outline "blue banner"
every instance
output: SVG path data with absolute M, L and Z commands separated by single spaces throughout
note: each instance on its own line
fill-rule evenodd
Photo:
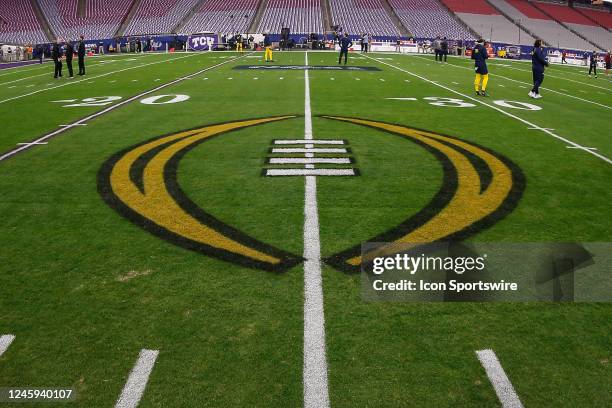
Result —
M 189 48 L 188 49 L 200 51 L 206 51 L 214 49 L 217 44 L 217 35 L 210 33 L 206 34 L 199 34 L 190 36 L 188 40 L 188 44 Z

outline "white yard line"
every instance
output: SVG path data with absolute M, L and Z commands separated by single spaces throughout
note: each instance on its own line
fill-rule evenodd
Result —
M 289 158 L 270 158 L 269 161 L 270 164 L 351 164 L 351 158 L 310 158 L 302 157 L 304 158 L 294 157 Z
M 129 376 L 120 396 L 115 404 L 115 408 L 133 408 L 137 407 L 146 387 L 149 377 L 159 353 L 159 350 L 151 350 L 143 349 L 140 353 L 138 359 Z
M 6 85 L 25 80 L 42 76 L 49 76 L 51 75 L 51 71 L 43 73 L 13 80 L 8 82 L 0 83 L 0 86 Z M 88 65 L 88 68 L 100 65 L 104 65 L 104 61 L 100 61 L 100 62 Z M 67 69 L 65 69 L 64 72 L 67 72 Z
M 343 148 L 311 148 L 308 147 L 304 148 L 273 148 L 271 152 L 274 153 L 348 153 L 347 149 Z
M 609 164 L 612 164 L 612 160 L 609 158 L 596 152 L 586 148 L 568 139 L 558 135 L 546 128 L 543 128 L 515 115 L 508 112 L 494 105 L 489 104 L 482 100 L 467 95 L 419 75 L 411 72 L 399 67 L 388 64 L 383 61 L 377 61 L 377 62 L 401 71 L 407 74 L 444 89 L 452 93 L 456 94 L 494 110 L 500 113 L 523 123 L 527 125 L 531 128 L 539 130 L 578 149 L 579 149 L 595 156 Z M 376 61 L 376 60 L 368 56 L 366 57 Z
M 317 176 L 307 175 L 305 179 L 304 228 L 304 315 L 304 364 L 303 368 L 304 408 L 326 408 L 330 406 L 328 384 L 325 333 L 323 293 L 317 194 Z M 311 107 L 310 100 L 309 71 L 305 68 L 304 72 L 305 88 L 305 127 L 304 140 L 313 140 Z M 308 50 L 305 54 L 305 65 L 308 66 Z
M 23 65 L 12 67 L 11 67 L 0 69 L 0 77 L 13 74 L 16 73 L 20 73 L 34 71 L 38 69 L 47 68 L 48 63 L 52 61 L 44 61 L 43 64 L 35 64 Z M 17 68 L 20 68 L 28 67 L 33 66 L 35 66 L 29 69 L 17 70 Z M 4 72 L 7 71 L 9 72 Z
M 523 408 L 523 406 L 511 383 L 493 350 L 486 349 L 484 350 L 476 351 L 477 356 L 485 370 L 488 377 L 499 399 L 503 408 Z
M 356 174 L 354 169 L 333 169 L 327 168 L 313 169 L 305 168 L 303 169 L 268 169 L 266 172 L 266 176 L 303 176 L 317 178 L 313 176 L 355 176 Z
M 72 123 L 68 125 L 63 125 L 58 129 L 34 140 L 17 148 L 0 155 L 0 162 L 7 159 L 20 152 L 62 133 L 77 126 L 82 126 L 87 122 L 95 118 L 127 104 L 142 97 L 196 76 L 202 73 L 242 58 L 242 55 L 231 60 L 227 60 L 196 72 L 164 84 L 158 86 L 152 89 L 131 97 L 116 104 L 108 107 L 98 112 Z
M 318 140 L 296 139 L 284 139 L 282 140 L 275 140 L 274 143 L 275 145 L 300 144 L 321 144 L 342 145 L 345 143 L 341 140 Z
M 91 77 L 87 77 L 79 80 L 75 80 L 71 82 L 68 82 L 55 86 L 37 90 L 29 93 L 1 100 L 0 99 L 0 104 L 4 103 L 29 96 L 42 92 L 63 87 L 68 85 L 72 85 L 80 83 L 85 81 L 89 81 L 93 79 L 107 76 L 122 72 L 129 70 L 136 69 L 157 64 L 163 63 L 195 56 L 195 54 L 188 54 L 180 57 L 162 60 L 139 65 L 133 67 L 129 67 L 117 70 Z
M 14 80 L 2 83 L 0 83 L 0 86 L 6 85 L 25 80 L 37 77 L 50 75 L 50 73 L 46 72 L 44 73 L 27 77 L 21 78 Z
M 9 335 L 4 335 L 0 336 L 0 357 L 4 354 L 15 338 L 15 336 L 11 334 L 7 334 Z
M 548 77 L 580 84 L 580 85 L 584 85 L 608 91 L 608 92 L 612 92 L 612 90 L 608 88 L 595 85 L 584 82 L 571 79 L 567 78 L 559 77 L 554 75 L 548 74 L 544 74 Z M 490 65 L 514 70 L 519 71 L 531 73 L 531 71 L 526 69 L 522 69 L 508 66 L 493 64 Z
M 592 104 L 608 109 L 612 109 L 612 106 L 605 105 L 598 102 L 593 101 L 572 95 L 557 91 L 556 90 L 541 86 L 540 89 L 574 99 L 591 104 Z M 518 80 L 511 78 L 498 74 L 493 74 L 493 76 L 501 78 L 513 82 L 528 85 L 533 85 L 527 82 Z M 451 64 L 449 63 L 450 66 L 471 71 L 474 71 L 471 68 L 460 65 Z M 423 59 L 425 57 L 417 57 Z

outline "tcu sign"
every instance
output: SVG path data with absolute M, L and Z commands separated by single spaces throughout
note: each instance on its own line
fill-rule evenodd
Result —
M 212 50 L 213 46 L 215 45 L 217 41 L 216 37 L 211 34 L 207 35 L 199 35 L 193 36 L 189 38 L 189 47 L 194 50 Z

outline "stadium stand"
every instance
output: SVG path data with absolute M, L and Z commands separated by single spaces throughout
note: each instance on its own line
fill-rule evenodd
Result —
M 575 10 L 580 13 L 591 19 L 591 20 L 608 29 L 612 29 L 612 13 L 604 10 L 596 10 L 591 8 L 581 7 L 575 7 Z
M 111 38 L 116 35 L 136 35 L 211 32 L 279 32 L 283 26 L 289 27 L 293 33 L 304 34 L 312 32 L 321 33 L 333 25 L 339 25 L 347 33 L 357 35 L 367 33 L 380 36 L 412 35 L 421 38 L 444 36 L 453 39 L 472 39 L 478 35 L 496 42 L 531 45 L 537 35 L 549 45 L 561 48 L 591 50 L 595 44 L 602 49 L 612 48 L 612 16 L 609 9 L 575 3 L 571 8 L 562 0 L 554 2 L 519 0 L 237 0 L 233 1 L 215 0 L 0 0 L 0 43 L 31 43 L 46 42 L 54 36 L 64 39 L 75 39 L 82 34 L 88 39 Z
M 501 14 L 485 0 L 442 0 L 445 5 L 452 11 L 467 25 L 477 32 L 481 37 L 496 42 L 515 44 L 531 45 L 534 41 L 533 37 Z
M 590 40 L 596 44 L 602 49 L 609 49 L 612 45 L 612 33 L 609 31 L 599 26 L 594 22 L 582 14 L 567 6 L 559 4 L 543 3 L 533 3 L 538 8 L 557 21 L 561 22 L 584 37 Z
M 438 35 L 456 39 L 473 39 L 474 36 L 451 15 L 449 14 L 448 10 L 441 6 L 438 2 L 429 0 L 389 0 L 389 3 L 401 21 L 414 36 L 422 38 L 432 38 Z
M 135 13 L 125 30 L 124 35 L 128 35 L 171 33 L 181 20 L 196 4 L 200 0 L 142 0 L 139 4 Z
M 239 0 L 230 2 L 221 0 L 205 0 L 200 8 L 184 26 L 180 32 L 187 33 L 217 32 L 221 33 L 240 32 L 246 32 L 249 25 L 256 13 L 259 4 L 259 0 Z
M 90 39 L 100 39 L 113 37 L 119 26 L 123 18 L 129 10 L 132 0 L 87 0 L 85 12 L 83 16 L 79 16 L 77 12 L 77 6 L 78 2 L 74 0 L 38 0 L 41 7 L 55 35 L 66 40 L 70 39 L 75 40 L 81 34 Z
M 293 33 L 323 33 L 322 12 L 320 0 L 269 0 L 267 4 L 257 31 L 260 32 L 268 31 L 273 32 L 280 32 L 281 28 L 285 27 L 289 27 Z
M 517 21 L 535 35 L 539 37 L 549 45 L 560 48 L 567 48 L 581 50 L 589 50 L 593 48 L 593 45 L 573 33 L 543 13 L 525 0 L 487 0 L 494 6 L 505 13 L 510 18 Z
M 332 14 L 332 24 L 341 26 L 344 32 L 358 35 L 366 33 L 387 36 L 399 36 L 400 32 L 387 13 L 380 0 L 329 0 Z
M 0 42 L 4 43 L 25 44 L 44 42 L 48 41 L 29 1 L 17 0 L 0 0 L 0 14 L 1 18 L 0 27 Z

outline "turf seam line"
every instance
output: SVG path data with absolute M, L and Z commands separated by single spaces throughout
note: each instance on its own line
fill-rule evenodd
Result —
M 524 408 L 512 384 L 507 376 L 496 355 L 493 350 L 489 349 L 476 351 L 478 359 L 485 370 L 488 377 L 496 393 L 503 408 Z
M 15 335 L 9 334 L 5 335 L 0 336 L 0 356 L 2 356 L 3 355 L 14 340 L 15 339 Z
M 328 384 L 324 313 L 319 222 L 317 196 L 317 176 L 307 175 L 305 179 L 304 214 L 304 250 L 303 254 L 304 262 L 304 328 L 303 395 L 305 408 L 326 408 L 330 407 Z M 309 71 L 305 68 L 304 76 L 305 93 L 304 97 L 305 119 L 304 140 L 313 140 L 309 77 Z M 305 54 L 305 65 L 308 66 L 308 50 Z M 314 170 L 314 165 L 308 163 L 305 167 Z
M 108 107 L 100 111 L 87 116 L 68 125 L 63 125 L 59 129 L 40 137 L 23 146 L 9 151 L 1 155 L 0 156 L 0 162 L 5 160 L 21 152 L 30 148 L 35 144 L 49 139 L 77 126 L 82 126 L 87 122 L 95 118 L 105 114 L 117 108 L 125 105 L 152 93 L 181 82 L 187 79 L 201 74 L 202 73 L 237 60 L 242 58 L 245 56 L 240 56 L 222 62 L 188 75 L 163 84 L 122 101 Z M 192 56 L 193 55 L 189 55 L 185 57 Z
M 368 56 L 365 57 L 385 65 L 389 66 L 398 70 L 444 89 L 448 91 L 495 110 L 505 115 L 521 122 L 531 127 L 538 128 L 543 132 L 576 148 L 589 153 L 610 164 L 612 164 L 612 160 L 603 155 L 587 149 L 579 144 L 536 125 L 526 120 L 488 103 L 465 94 L 443 85 L 430 80 L 420 75 L 411 72 L 402 68 L 388 64 L 383 61 L 378 61 Z
M 159 350 L 154 350 L 142 349 L 136 362 L 127 380 L 120 396 L 116 403 L 115 408 L 136 408 L 142 397 L 152 370 L 159 353 Z

